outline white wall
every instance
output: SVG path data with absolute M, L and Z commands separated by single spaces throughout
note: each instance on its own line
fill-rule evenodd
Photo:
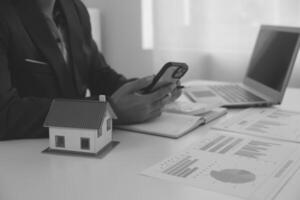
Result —
M 154 4 L 154 21 L 155 47 L 154 60 L 155 66 L 159 66 L 169 60 L 180 60 L 188 63 L 190 68 L 184 79 L 197 78 L 227 81 L 241 81 L 246 71 L 258 33 L 261 24 L 268 24 L 290 26 L 300 26 L 300 16 L 299 12 L 300 4 L 300 0 L 287 0 L 283 1 L 279 0 L 266 1 L 256 0 L 228 0 L 224 1 L 216 0 L 167 0 L 157 1 L 153 0 Z M 300 63 L 299 56 L 289 85 L 300 87 Z
M 94 7 L 100 9 L 101 13 L 102 49 L 104 55 L 107 61 L 114 69 L 128 77 L 137 77 L 149 75 L 154 73 L 152 52 L 142 50 L 141 40 L 142 42 L 141 21 L 141 1 L 139 0 L 83 0 L 87 7 Z
M 183 80 L 194 79 L 207 79 L 233 81 L 240 81 L 245 73 L 247 65 L 251 55 L 251 52 L 244 53 L 237 57 L 230 53 L 214 52 L 214 55 L 208 52 L 198 51 L 194 49 L 183 48 L 179 49 L 171 49 L 157 48 L 157 44 L 155 51 L 147 51 L 142 49 L 141 5 L 142 0 L 82 0 L 89 7 L 94 7 L 100 9 L 101 13 L 102 43 L 102 51 L 108 63 L 119 72 L 129 77 L 137 77 L 144 76 L 155 73 L 165 62 L 172 60 L 187 62 L 190 66 L 190 70 Z M 294 72 L 291 79 L 291 86 L 300 87 L 300 62 L 298 58 Z M 192 19 L 199 21 L 198 15 Z M 159 39 L 156 34 L 155 40 Z M 164 19 L 158 18 L 159 21 Z M 290 0 L 295 2 L 298 0 Z M 255 42 L 251 40 L 251 44 Z M 216 57 L 218 61 L 216 62 Z

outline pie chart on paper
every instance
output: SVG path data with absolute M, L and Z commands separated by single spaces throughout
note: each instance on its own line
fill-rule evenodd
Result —
M 211 177 L 212 177 L 217 180 L 225 183 L 242 184 L 251 182 L 255 181 L 256 177 L 253 173 L 246 170 L 236 169 L 223 169 L 225 170 L 218 171 L 214 171 L 214 170 L 210 172 Z

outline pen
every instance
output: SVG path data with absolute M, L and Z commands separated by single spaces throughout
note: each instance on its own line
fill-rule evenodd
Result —
M 45 65 L 47 65 L 47 63 L 35 60 L 31 59 L 25 59 L 26 62 L 38 64 Z

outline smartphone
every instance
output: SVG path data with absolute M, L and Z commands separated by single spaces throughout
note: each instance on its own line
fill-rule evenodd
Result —
M 183 77 L 188 70 L 188 66 L 186 63 L 172 62 L 167 62 L 162 68 L 154 78 L 151 84 L 142 90 L 143 91 L 141 92 L 145 94 L 150 93 L 160 88 L 169 84 L 175 83 L 182 77 Z

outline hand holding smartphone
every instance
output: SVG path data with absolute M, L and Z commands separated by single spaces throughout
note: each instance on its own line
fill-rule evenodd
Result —
M 154 78 L 151 84 L 142 90 L 142 93 L 145 94 L 150 93 L 162 87 L 170 84 L 175 83 L 183 77 L 188 70 L 188 66 L 186 63 L 172 62 L 167 62 L 162 68 Z

